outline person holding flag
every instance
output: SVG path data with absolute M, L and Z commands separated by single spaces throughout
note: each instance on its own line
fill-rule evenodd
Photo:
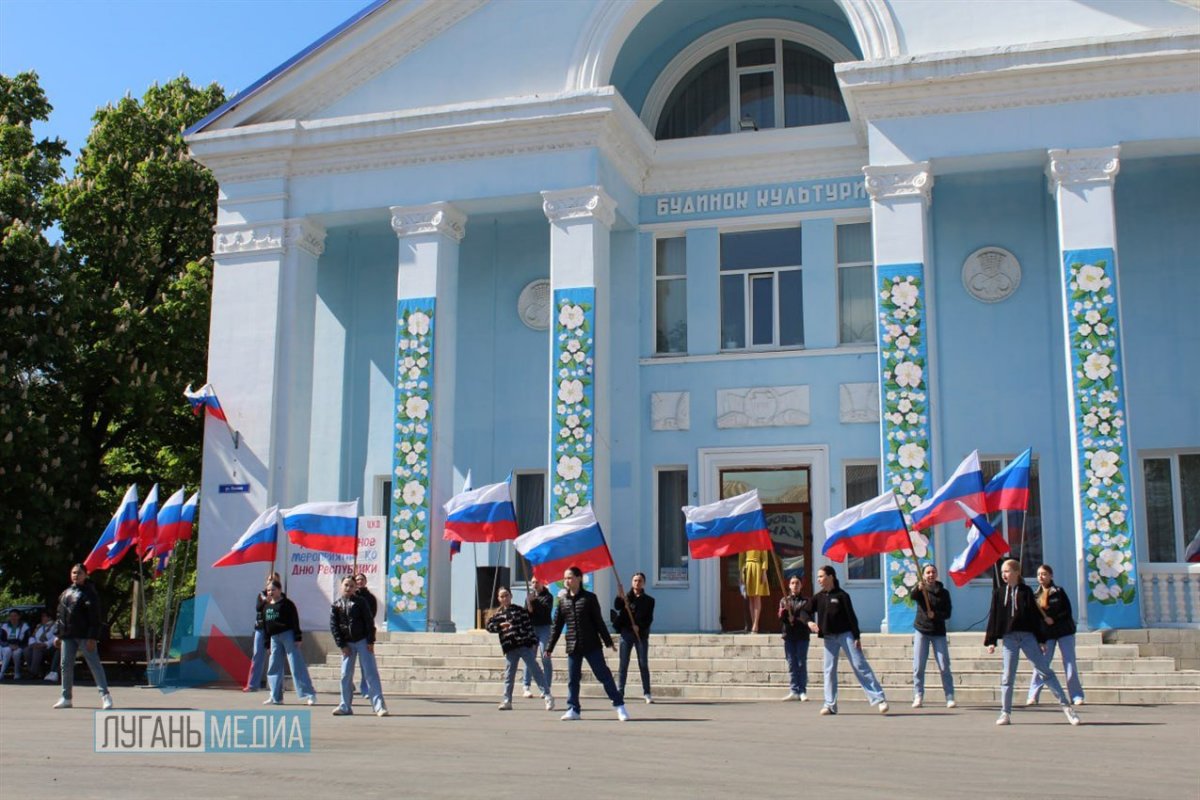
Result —
M 838 713 L 838 663 L 841 650 L 845 651 L 851 666 L 872 706 L 877 706 L 880 714 L 887 714 L 889 707 L 883 689 L 862 652 L 861 639 L 857 618 L 849 595 L 840 588 L 834 567 L 826 564 L 818 569 L 817 580 L 821 590 L 812 599 L 812 612 L 814 619 L 809 625 L 810 631 L 819 635 L 824 645 L 824 703 L 820 715 L 834 715 Z
M 261 688 L 265 676 L 264 671 L 269 644 L 269 640 L 266 634 L 263 613 L 264 608 L 270 599 L 271 582 L 280 581 L 280 573 L 274 572 L 266 579 L 264 587 L 256 596 L 256 604 L 254 633 L 251 662 L 246 681 L 242 689 L 243 692 L 254 692 Z
M 610 612 L 610 620 L 620 637 L 619 652 L 618 687 L 624 696 L 629 667 L 631 649 L 636 651 L 644 699 L 647 704 L 653 703 L 648 658 L 648 640 L 654 616 L 655 599 L 645 591 L 646 575 L 642 572 L 636 572 L 631 579 L 631 590 L 624 596 L 618 595 Z
M 789 692 L 781 700 L 807 702 L 807 659 L 810 640 L 811 600 L 802 594 L 802 579 L 796 574 L 789 579 L 789 593 L 780 600 L 778 612 L 781 623 L 786 662 L 789 670 L 790 682 Z
M 585 660 L 610 699 L 620 721 L 628 721 L 629 717 L 623 698 L 605 661 L 601 645 L 616 650 L 615 646 L 604 622 L 599 601 L 595 595 L 582 587 L 583 572 L 580 567 L 573 565 L 564 570 L 563 581 L 566 587 L 560 595 L 554 623 L 554 629 L 546 653 L 551 654 L 565 628 L 568 665 L 568 710 L 560 719 L 567 721 L 579 720 L 581 716 L 580 689 L 582 666 Z
M 939 580 L 936 565 L 927 562 L 922 570 L 920 579 L 912 593 L 915 609 L 913 644 L 913 708 L 921 708 L 923 704 L 925 670 L 930 649 L 934 651 L 935 662 L 940 674 L 947 708 L 956 708 L 954 683 L 946 634 L 946 622 L 952 615 L 951 595 Z
M 274 580 L 270 584 L 269 598 L 263 609 L 264 630 L 271 643 L 268 670 L 268 685 L 271 695 L 263 704 L 268 705 L 280 705 L 283 699 L 284 660 L 286 659 L 290 667 L 295 690 L 301 700 L 312 706 L 316 704 L 316 694 L 309 676 L 306 662 L 300 649 L 303 634 L 300 627 L 298 612 L 294 603 L 283 595 L 281 582 Z
M 551 687 L 553 663 L 546 651 L 550 638 L 553 620 L 554 598 L 541 579 L 535 576 L 530 581 L 525 603 L 538 644 L 538 657 L 545 677 L 547 690 Z M 532 674 L 530 668 L 525 668 L 523 677 L 524 695 L 527 699 L 533 696 L 531 689 Z
M 1038 608 L 1043 619 L 1047 661 L 1052 664 L 1056 648 L 1060 652 L 1069 695 L 1076 706 L 1084 704 L 1084 693 L 1079 676 L 1075 653 L 1075 640 L 1076 626 L 1069 597 L 1065 591 L 1054 583 L 1052 566 L 1043 563 L 1037 570 L 1038 589 L 1035 595 Z M 1026 705 L 1036 705 L 1044 684 L 1035 672 L 1031 679 Z

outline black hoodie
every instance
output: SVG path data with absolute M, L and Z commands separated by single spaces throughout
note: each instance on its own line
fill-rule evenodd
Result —
M 940 581 L 935 581 L 930 585 L 920 584 L 912 591 L 912 597 L 915 603 L 915 610 L 914 628 L 925 635 L 946 636 L 946 620 L 951 617 L 952 610 L 950 594 Z M 927 597 L 929 608 L 925 607 Z
M 819 637 L 823 639 L 827 635 L 850 633 L 856 642 L 861 638 L 858 621 L 854 612 L 850 596 L 835 583 L 834 589 L 818 592 L 812 599 L 812 613 L 819 627 Z
M 1060 587 L 1051 582 L 1050 588 L 1046 589 L 1039 588 L 1035 595 L 1039 608 L 1043 611 L 1043 615 L 1051 618 L 1053 624 L 1047 625 L 1042 619 L 1042 626 L 1044 634 L 1047 639 L 1057 639 L 1076 634 L 1076 627 L 1071 604 L 1068 594 Z M 1042 610 L 1042 602 L 1046 602 L 1046 608 Z

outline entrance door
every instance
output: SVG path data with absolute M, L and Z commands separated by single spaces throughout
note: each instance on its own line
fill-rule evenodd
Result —
M 809 466 L 789 466 L 774 468 L 731 468 L 719 470 L 722 500 L 757 488 L 761 500 L 774 547 L 776 565 L 772 565 L 769 576 L 770 596 L 763 598 L 759 630 L 763 632 L 779 632 L 779 623 L 776 612 L 783 590 L 778 576 L 781 571 L 785 582 L 795 575 L 801 576 L 805 592 L 811 591 L 812 567 L 812 547 Z M 721 630 L 726 631 L 750 630 L 749 602 L 742 596 L 738 557 L 733 556 L 721 558 Z

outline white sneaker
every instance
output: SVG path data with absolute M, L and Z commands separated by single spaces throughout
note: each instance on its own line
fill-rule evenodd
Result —
M 1080 723 L 1080 719 L 1077 713 L 1071 705 L 1064 705 L 1062 708 L 1065 715 L 1072 726 L 1078 726 Z
M 385 707 L 376 711 L 375 713 L 377 717 L 385 717 L 389 716 L 389 710 Z
M 532 691 L 530 687 L 526 686 L 523 691 L 523 697 L 527 698 L 531 698 L 534 696 Z
M 644 695 L 644 699 L 646 704 L 653 704 L 654 700 L 651 694 L 648 693 Z
M 582 719 L 580 713 L 570 707 L 565 714 L 560 717 L 561 721 L 573 721 Z
M 264 705 L 282 705 L 282 702 L 278 702 L 271 698 L 268 698 L 261 703 Z
M 545 702 L 545 711 L 553 711 L 555 708 L 555 700 L 552 695 L 547 694 L 544 698 Z
M 306 699 L 306 704 L 311 707 L 316 705 L 316 696 L 311 696 Z
M 949 698 L 946 703 L 946 707 L 950 709 L 956 708 L 958 704 L 954 698 Z
M 352 711 L 338 706 L 333 709 L 331 713 L 332 716 L 343 716 L 352 715 Z
M 511 700 L 505 699 L 499 704 L 497 708 L 500 711 L 505 711 L 512 710 L 512 705 Z
M 1073 705 L 1078 706 L 1083 705 L 1085 701 L 1083 697 L 1079 696 L 1072 699 Z
M 73 707 L 72 701 L 70 699 L 62 698 L 51 707 L 54 709 L 69 709 Z
M 794 692 L 790 692 L 780 699 L 783 701 L 800 701 L 800 695 Z
M 1001 713 L 999 717 L 995 723 L 998 726 L 1006 726 L 1011 724 L 1010 717 L 1009 713 Z
M 53 672 L 48 673 L 44 679 L 45 681 L 50 682 L 56 682 L 60 679 L 58 672 Z
M 809 698 L 805 692 L 801 692 L 799 696 L 799 701 L 802 702 L 807 702 Z
M 1027 699 L 1024 705 L 1028 707 L 1031 706 L 1037 706 L 1039 701 L 1037 697 L 1033 697 Z
M 879 714 L 887 714 L 889 710 L 889 704 L 885 701 L 879 704 L 878 708 Z
M 617 717 L 619 721 L 624 722 L 628 721 L 630 718 L 627 710 L 625 706 L 621 705 L 616 707 Z
M 820 715 L 824 716 L 833 715 L 837 713 L 832 707 L 828 706 L 823 706 L 820 711 Z
M 111 710 L 114 706 L 112 697 L 110 693 L 104 693 L 101 698 L 103 710 Z
M 922 708 L 923 704 L 923 698 L 920 696 L 915 696 L 912 702 L 912 708 L 917 709 Z

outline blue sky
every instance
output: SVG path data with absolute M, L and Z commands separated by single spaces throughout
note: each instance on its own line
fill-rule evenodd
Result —
M 85 142 L 95 110 L 129 93 L 139 98 L 152 83 L 163 83 L 183 73 L 200 86 L 217 81 L 231 97 L 369 4 L 369 0 L 0 0 L 0 73 L 11 75 L 31 69 L 39 73 L 40 83 L 54 109 L 48 123 L 35 127 L 35 135 L 63 137 L 73 156 Z

